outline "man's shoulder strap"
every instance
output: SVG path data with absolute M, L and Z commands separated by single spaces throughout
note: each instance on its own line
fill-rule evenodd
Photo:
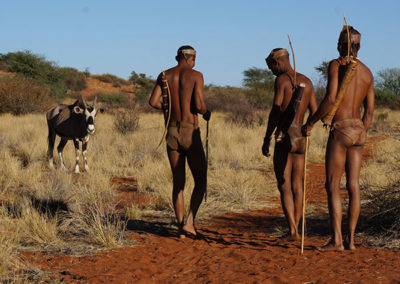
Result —
M 295 90 L 295 87 L 293 81 L 293 80 L 290 75 L 286 72 L 284 73 L 289 79 L 293 90 L 294 88 Z

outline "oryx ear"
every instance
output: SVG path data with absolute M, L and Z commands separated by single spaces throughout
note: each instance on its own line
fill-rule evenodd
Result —
M 81 114 L 85 111 L 83 109 L 78 106 L 75 106 L 73 109 L 73 111 L 77 114 Z
M 101 113 L 105 113 L 105 109 L 104 108 L 100 108 L 99 111 Z

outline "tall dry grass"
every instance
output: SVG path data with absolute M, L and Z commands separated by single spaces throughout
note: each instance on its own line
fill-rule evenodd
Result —
M 116 118 L 113 114 L 98 115 L 96 119 L 96 134 L 91 137 L 88 148 L 88 160 L 91 172 L 77 175 L 72 173 L 75 161 L 73 142 L 69 142 L 64 150 L 64 161 L 70 172 L 62 171 L 59 167 L 58 155 L 55 155 L 56 170 L 50 170 L 47 166 L 47 127 L 44 114 L 31 114 L 20 116 L 5 114 L 0 115 L 0 198 L 2 202 L 0 218 L 1 230 L 8 233 L 8 239 L 0 239 L 0 247 L 8 247 L 0 252 L 0 275 L 4 275 L 17 266 L 10 261 L 19 252 L 28 250 L 55 251 L 71 254 L 80 254 L 103 248 L 117 247 L 128 244 L 125 238 L 126 222 L 128 218 L 142 218 L 148 213 L 173 216 L 171 199 L 172 177 L 164 145 L 153 158 L 152 154 L 157 145 L 163 130 L 162 114 L 152 113 L 141 114 L 138 129 L 132 133 L 120 134 L 115 127 Z M 266 125 L 249 126 L 244 128 L 233 123 L 224 113 L 213 114 L 210 131 L 210 151 L 208 193 L 208 201 L 202 205 L 198 214 L 199 220 L 227 211 L 237 211 L 268 206 L 268 196 L 277 195 L 274 178 L 267 178 L 264 172 L 272 167 L 272 160 L 261 156 L 261 144 Z M 116 192 L 110 185 L 110 178 L 117 176 L 135 176 L 138 180 L 138 190 L 152 197 L 155 202 L 145 208 L 132 205 L 121 212 L 115 209 Z M 188 207 L 193 184 L 189 169 L 187 169 L 187 180 L 185 192 L 185 202 Z M 201 120 L 202 136 L 204 140 L 205 122 Z
M 124 237 L 127 219 L 142 218 L 151 213 L 173 217 L 172 194 L 172 177 L 164 144 L 154 157 L 152 153 L 160 140 L 163 129 L 162 115 L 157 113 L 141 113 L 139 126 L 135 132 L 122 134 L 115 129 L 115 116 L 111 114 L 99 114 L 96 119 L 96 134 L 91 137 L 88 148 L 89 173 L 71 174 L 75 161 L 74 147 L 70 141 L 64 149 L 64 161 L 70 172 L 61 171 L 58 166 L 53 170 L 48 169 L 46 156 L 47 146 L 47 127 L 44 114 L 31 114 L 17 117 L 7 114 L 0 115 L 0 198 L 2 202 L 0 218 L 1 231 L 8 232 L 9 239 L 0 239 L 0 248 L 7 247 L 0 252 L 0 275 L 10 270 L 10 261 L 19 251 L 28 250 L 57 251 L 73 254 L 80 254 L 99 249 L 127 245 Z M 214 113 L 210 125 L 208 189 L 208 201 L 202 204 L 198 213 L 198 220 L 229 211 L 239 211 L 270 206 L 268 198 L 278 194 L 272 168 L 272 159 L 261 156 L 261 149 L 267 121 L 260 125 L 256 123 L 245 127 L 234 123 L 226 113 Z M 393 185 L 397 179 L 395 174 L 399 158 L 390 151 L 398 141 L 386 140 L 377 148 L 378 156 L 362 169 L 361 187 L 374 188 Z M 154 202 L 144 208 L 133 205 L 119 212 L 115 208 L 115 191 L 110 185 L 110 178 L 117 176 L 135 176 L 138 181 L 138 191 L 151 196 Z M 323 162 L 328 132 L 319 124 L 313 129 L 309 153 L 310 162 Z M 383 110 L 387 117 L 374 122 L 371 133 L 377 136 L 383 128 L 379 123 L 395 130 L 400 113 Z M 185 202 L 187 210 L 193 185 L 193 180 L 187 167 Z M 205 137 L 205 122 L 200 118 L 200 124 L 203 141 Z M 59 165 L 58 156 L 55 154 L 55 163 Z

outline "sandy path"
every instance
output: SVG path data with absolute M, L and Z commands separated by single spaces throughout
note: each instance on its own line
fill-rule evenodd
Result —
M 75 257 L 68 257 L 61 255 L 44 255 L 40 253 L 24 253 L 25 258 L 45 269 L 55 272 L 57 276 L 67 282 L 114 283 L 170 283 L 174 282 L 201 283 L 339 283 L 387 283 L 400 282 L 400 253 L 389 250 L 360 245 L 356 252 L 345 251 L 340 253 L 319 251 L 315 248 L 322 245 L 329 239 L 328 214 L 320 205 L 326 203 L 326 196 L 323 186 L 324 179 L 323 164 L 311 164 L 308 173 L 314 177 L 308 184 L 308 204 L 317 208 L 318 215 L 307 218 L 307 236 L 304 255 L 300 256 L 300 242 L 292 243 L 282 241 L 276 237 L 277 231 L 285 222 L 280 206 L 278 197 L 267 201 L 277 205 L 273 208 L 241 213 L 231 213 L 215 217 L 208 223 L 199 224 L 197 228 L 200 236 L 196 239 L 187 238 L 182 241 L 175 237 L 176 230 L 160 220 L 130 222 L 129 227 L 132 237 L 139 245 L 132 247 L 105 251 L 95 256 Z M 372 154 L 370 145 L 365 151 L 367 156 Z

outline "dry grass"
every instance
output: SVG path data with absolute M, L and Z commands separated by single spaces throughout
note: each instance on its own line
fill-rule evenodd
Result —
M 126 228 L 125 219 L 144 219 L 148 213 L 173 216 L 171 199 L 172 177 L 165 149 L 165 143 L 153 158 L 152 153 L 156 147 L 163 131 L 163 115 L 155 113 L 141 114 L 138 129 L 132 133 L 121 134 L 114 129 L 116 118 L 110 114 L 98 115 L 96 119 L 96 133 L 89 142 L 88 151 L 89 173 L 76 175 L 71 173 L 75 162 L 73 144 L 69 142 L 64 151 L 64 162 L 71 172 L 48 169 L 46 157 L 47 145 L 47 129 L 44 114 L 26 115 L 17 117 L 6 114 L 0 115 L 0 197 L 2 201 L 0 223 L 2 232 L 9 232 L 8 238 L 0 238 L 0 272 L 3 276 L 10 268 L 10 261 L 18 252 L 26 250 L 58 251 L 73 254 L 80 254 L 100 249 L 127 245 L 124 235 Z M 226 114 L 214 113 L 210 125 L 208 200 L 200 208 L 198 219 L 204 219 L 222 212 L 255 209 L 268 206 L 268 197 L 278 194 L 272 170 L 272 159 L 261 156 L 261 150 L 266 124 L 242 127 L 232 122 Z M 361 187 L 377 190 L 381 187 L 393 186 L 397 180 L 399 155 L 393 155 L 393 147 L 399 148 L 398 138 L 386 139 L 377 150 L 376 158 L 362 169 Z M 109 183 L 110 179 L 116 176 L 137 176 L 139 192 L 149 195 L 155 203 L 144 208 L 134 205 L 126 208 L 120 212 L 115 209 L 115 193 Z M 323 161 L 328 133 L 318 124 L 313 130 L 309 154 L 310 162 Z M 390 112 L 380 122 L 394 130 L 400 113 Z M 187 170 L 185 193 L 185 203 L 187 207 L 194 183 L 188 168 Z M 205 135 L 205 122 L 200 119 L 203 140 Z M 372 129 L 383 129 L 375 121 Z M 60 164 L 56 154 L 55 163 Z
M 148 113 L 141 115 L 139 127 L 135 132 L 122 135 L 115 128 L 116 118 L 110 114 L 98 115 L 96 122 L 96 133 L 90 140 L 88 150 L 89 173 L 76 175 L 71 173 L 75 162 L 73 145 L 70 141 L 64 149 L 64 161 L 70 172 L 60 171 L 57 154 L 55 156 L 56 170 L 48 170 L 46 157 L 47 145 L 47 128 L 44 114 L 31 114 L 17 117 L 7 114 L 0 115 L 0 198 L 2 202 L 0 220 L 1 230 L 9 232 L 9 238 L 0 239 L 0 246 L 5 248 L 0 254 L 0 275 L 8 275 L 16 265 L 10 265 L 10 261 L 19 252 L 28 250 L 80 254 L 100 249 L 129 245 L 124 237 L 126 229 L 126 219 L 141 219 L 148 213 L 172 216 L 171 192 L 172 186 L 172 178 L 164 145 L 153 158 L 152 154 L 161 136 L 163 128 L 162 114 Z M 210 132 L 210 159 L 208 193 L 208 201 L 202 205 L 198 214 L 199 220 L 224 212 L 258 208 L 267 206 L 266 202 L 259 202 L 262 197 L 279 194 L 275 189 L 275 181 L 266 177 L 263 171 L 272 167 L 272 160 L 261 156 L 261 146 L 265 125 L 242 128 L 233 123 L 223 114 L 213 114 Z M 115 193 L 109 183 L 110 179 L 116 176 L 135 176 L 138 180 L 138 190 L 149 195 L 155 200 L 154 204 L 144 208 L 133 205 L 121 211 L 115 209 Z M 185 195 L 185 200 L 187 207 L 194 183 L 188 168 Z M 201 127 L 204 133 L 205 123 L 201 120 Z

